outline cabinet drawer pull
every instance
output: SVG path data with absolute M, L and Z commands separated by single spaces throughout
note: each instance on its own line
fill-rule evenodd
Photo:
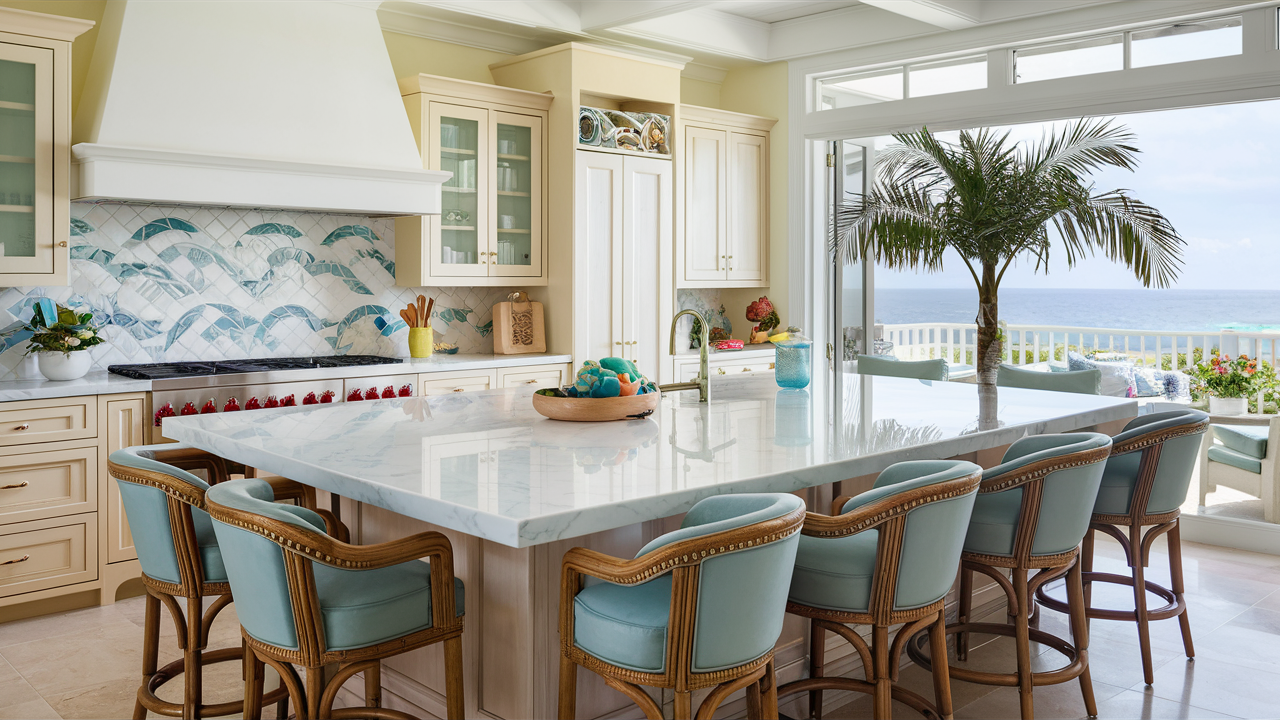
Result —
M 452 389 L 452 392 L 457 393 L 464 392 L 464 388 L 459 387 Z
M 722 368 L 717 368 L 717 373 L 722 375 L 725 374 L 725 370 Z
M 27 423 L 23 423 L 14 427 L 13 429 L 15 432 L 19 432 L 28 430 L 31 426 Z
M 22 481 L 18 483 L 0 486 L 0 490 L 15 489 L 19 489 L 25 487 L 29 485 L 28 481 Z
M 24 562 L 30 559 L 30 555 L 25 555 L 18 559 L 0 562 L 0 566 L 16 564 Z
M 751 370 L 752 369 L 748 367 L 744 367 L 742 370 L 742 372 L 750 372 Z
M 770 363 L 768 367 L 768 369 L 772 370 L 776 368 L 775 367 L 776 363 Z
M 536 384 L 540 382 L 539 380 L 535 379 L 531 379 L 526 381 L 526 384 Z

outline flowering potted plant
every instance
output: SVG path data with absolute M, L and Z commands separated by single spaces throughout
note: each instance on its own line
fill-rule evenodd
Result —
M 1234 357 L 1224 354 L 1217 354 L 1197 365 L 1191 373 L 1200 391 L 1209 395 L 1209 411 L 1214 414 L 1243 414 L 1248 412 L 1249 397 L 1258 391 L 1258 361 L 1243 354 Z
M 27 353 L 36 355 L 40 373 L 50 380 L 72 380 L 85 376 L 92 364 L 92 358 L 86 350 L 102 341 L 91 321 L 92 313 L 77 313 L 73 310 L 46 300 L 36 302 L 34 314 L 30 322 L 15 330 L 31 332 Z

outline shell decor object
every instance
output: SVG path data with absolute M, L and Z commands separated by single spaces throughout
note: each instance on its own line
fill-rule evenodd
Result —
M 581 106 L 579 114 L 579 144 L 585 146 L 625 150 L 644 154 L 671 155 L 670 140 L 670 116 L 653 113 L 619 111 Z

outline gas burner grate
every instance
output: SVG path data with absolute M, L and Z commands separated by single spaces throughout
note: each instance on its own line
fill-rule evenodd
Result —
M 131 378 L 156 380 L 220 374 L 234 374 L 302 369 L 351 367 L 402 363 L 403 359 L 368 355 L 342 355 L 287 358 L 265 358 L 223 361 L 206 363 L 189 362 L 121 365 L 108 366 L 109 372 Z
M 199 376 L 215 375 L 218 371 L 215 363 L 204 363 L 181 362 L 175 363 L 108 365 L 108 372 L 114 374 L 134 379 L 151 380 Z

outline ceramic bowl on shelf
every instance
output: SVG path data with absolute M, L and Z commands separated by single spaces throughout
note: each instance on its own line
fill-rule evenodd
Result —
M 641 395 L 607 398 L 585 398 L 555 397 L 536 394 L 532 395 L 534 409 L 540 414 L 550 419 L 575 422 L 598 422 L 641 419 L 648 417 L 656 410 L 661 397 L 661 392 L 652 392 Z

